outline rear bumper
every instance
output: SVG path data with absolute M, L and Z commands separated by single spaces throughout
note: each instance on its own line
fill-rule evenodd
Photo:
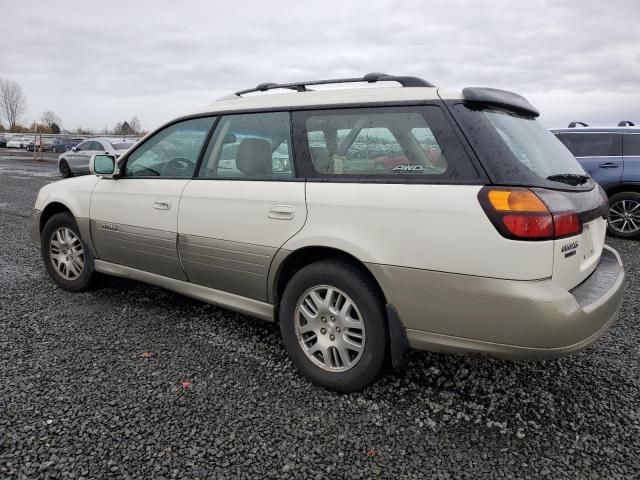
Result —
M 493 279 L 378 265 L 368 265 L 381 285 L 389 303 L 394 305 L 405 328 L 411 348 L 434 351 L 459 352 L 478 352 L 511 359 L 532 359 L 555 358 L 582 350 L 598 339 L 613 323 L 622 302 L 625 275 L 621 260 L 616 251 L 605 246 L 598 266 L 589 278 L 569 292 L 550 280 L 520 281 Z

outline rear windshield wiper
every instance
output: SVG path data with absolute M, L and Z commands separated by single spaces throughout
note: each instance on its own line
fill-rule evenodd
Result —
M 564 183 L 571 185 L 580 185 L 588 182 L 590 176 L 582 174 L 575 174 L 568 173 L 564 174 L 557 174 L 549 176 L 545 179 L 553 181 Z

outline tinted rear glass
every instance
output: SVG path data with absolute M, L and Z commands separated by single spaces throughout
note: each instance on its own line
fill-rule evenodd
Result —
M 640 156 L 640 133 L 638 134 L 629 134 L 623 135 L 623 150 L 625 156 Z
M 616 148 L 616 140 L 619 134 L 611 133 L 597 133 L 585 132 L 579 133 L 561 133 L 557 136 L 565 146 L 572 152 L 574 156 L 579 157 L 606 156 L 617 155 Z
M 585 171 L 575 158 L 547 128 L 535 118 L 504 110 L 476 107 L 458 103 L 453 106 L 454 114 L 461 122 L 474 148 L 481 158 L 495 183 L 505 184 L 565 188 L 569 186 L 564 182 L 548 178 L 560 175 L 585 176 Z M 578 188 L 592 188 L 594 182 L 589 180 Z

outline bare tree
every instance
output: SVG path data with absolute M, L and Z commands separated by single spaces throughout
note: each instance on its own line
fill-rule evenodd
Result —
M 60 125 L 61 123 L 61 119 L 52 111 L 45 111 L 44 113 L 43 111 L 41 118 L 42 122 L 46 124 L 48 128 L 52 129 L 51 128 L 54 123 L 55 124 Z
M 137 116 L 135 116 L 130 120 L 129 125 L 134 134 L 138 134 L 141 130 L 141 125 L 140 121 Z
M 14 131 L 19 117 L 26 111 L 26 98 L 19 84 L 13 80 L 0 79 L 0 109 L 8 121 L 10 131 Z

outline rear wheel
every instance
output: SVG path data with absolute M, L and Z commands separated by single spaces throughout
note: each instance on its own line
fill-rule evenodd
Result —
M 614 195 L 609 199 L 608 227 L 608 231 L 610 235 L 623 238 L 640 238 L 640 193 L 634 192 L 622 192 Z
M 340 392 L 351 392 L 361 390 L 377 379 L 384 369 L 387 355 L 387 330 L 383 303 L 373 282 L 357 268 L 345 263 L 334 261 L 320 261 L 304 267 L 291 278 L 285 289 L 280 306 L 280 325 L 282 337 L 290 357 L 298 370 L 314 382 L 328 389 Z
M 89 288 L 95 275 L 93 259 L 90 250 L 81 239 L 76 221 L 70 213 L 63 212 L 54 215 L 46 222 L 41 235 L 41 253 L 47 271 L 56 284 L 69 291 L 83 291 Z
M 72 176 L 73 175 L 69 166 L 66 160 L 64 160 L 64 159 L 60 161 L 59 168 L 60 173 L 64 178 L 68 178 Z

